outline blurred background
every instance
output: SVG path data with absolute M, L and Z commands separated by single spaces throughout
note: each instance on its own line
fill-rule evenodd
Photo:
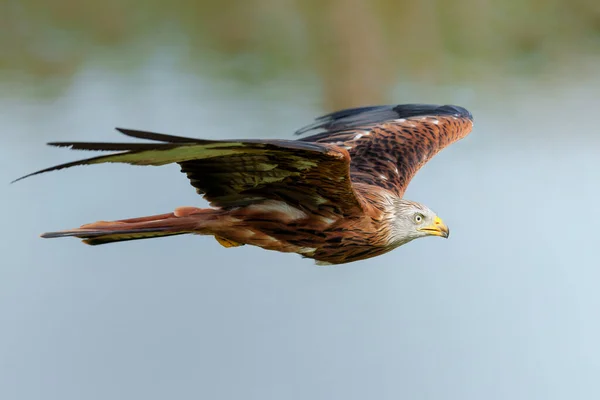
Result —
M 584 399 L 600 398 L 600 263 L 598 259 L 600 140 L 597 120 L 600 106 L 600 2 L 593 0 L 507 0 L 414 1 L 366 0 L 81 1 L 0 0 L 0 166 L 2 219 L 0 281 L 0 398 L 7 399 Z M 473 134 L 436 156 L 414 179 L 405 197 L 429 205 L 452 229 L 450 240 L 422 239 L 383 256 L 339 267 L 318 267 L 296 255 L 269 252 L 246 246 L 227 250 L 208 237 L 175 237 L 89 248 L 74 240 L 40 240 L 38 234 L 103 219 L 116 219 L 168 212 L 182 205 L 206 206 L 175 167 L 143 168 L 114 165 L 81 168 L 35 177 L 9 186 L 11 180 L 38 169 L 79 158 L 82 154 L 43 146 L 46 141 L 122 141 L 114 126 L 207 138 L 291 137 L 292 132 L 321 114 L 344 107 L 409 102 L 455 104 L 466 107 L 476 116 Z

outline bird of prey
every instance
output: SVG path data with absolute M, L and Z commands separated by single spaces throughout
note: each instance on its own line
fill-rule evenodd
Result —
M 403 198 L 407 185 L 418 170 L 440 150 L 470 133 L 473 123 L 472 113 L 461 107 L 448 105 L 405 104 L 363 107 L 342 110 L 317 118 L 315 122 L 297 131 L 298 135 L 314 133 L 296 140 L 205 140 L 118 128 L 120 132 L 130 137 L 153 141 L 148 143 L 55 142 L 48 145 L 80 150 L 111 151 L 115 153 L 54 166 L 19 178 L 75 166 L 108 163 L 155 166 L 177 163 L 200 195 L 209 201 L 211 208 L 181 207 L 170 213 L 138 218 L 90 223 L 75 229 L 42 234 L 44 238 L 76 237 L 91 245 L 184 234 L 212 235 L 224 247 L 254 245 L 269 250 L 297 253 L 322 265 L 347 263 L 378 256 L 420 237 L 431 236 L 449 237 L 449 230 L 439 217 L 426 206 Z

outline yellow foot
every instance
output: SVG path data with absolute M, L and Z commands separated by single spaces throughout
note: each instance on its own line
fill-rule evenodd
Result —
M 223 246 L 227 248 L 231 247 L 235 247 L 242 246 L 243 244 L 236 242 L 230 240 L 222 237 L 216 236 L 215 235 L 215 239 Z

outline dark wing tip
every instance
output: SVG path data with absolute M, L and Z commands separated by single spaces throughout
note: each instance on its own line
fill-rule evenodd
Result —
M 473 117 L 472 113 L 465 108 L 463 107 L 452 105 L 446 105 L 441 107 L 441 109 L 449 110 L 450 112 L 454 112 L 454 116 L 465 118 L 470 120 L 473 121 Z
M 144 131 L 116 127 L 115 129 L 121 133 L 127 136 L 136 138 L 169 143 L 193 143 L 199 141 L 195 139 L 172 135 L 163 134 L 154 132 Z
M 88 162 L 95 159 L 100 157 L 94 157 L 94 158 L 76 161 L 62 164 L 47 168 L 34 172 L 18 178 L 12 181 L 11 184 L 12 184 L 30 177 L 44 173 L 63 169 L 75 166 L 84 165 L 88 164 Z
M 397 114 L 399 118 L 406 118 L 424 116 L 436 116 L 449 115 L 473 120 L 473 116 L 469 111 L 462 107 L 453 105 L 447 105 L 417 104 L 404 104 L 395 106 L 393 109 Z
M 473 120 L 472 114 L 463 107 L 451 105 L 415 104 L 401 104 L 399 105 L 391 105 L 371 106 L 346 109 L 338 111 L 316 118 L 313 123 L 297 130 L 294 135 L 300 135 L 313 130 L 320 130 L 330 132 L 334 132 L 362 127 L 386 122 L 394 119 L 424 116 L 435 116 L 450 115 L 462 118 L 467 118 Z

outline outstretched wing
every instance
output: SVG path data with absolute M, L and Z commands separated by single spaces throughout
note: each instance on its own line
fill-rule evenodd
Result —
M 80 150 L 118 151 L 114 154 L 104 155 L 59 165 L 30 174 L 17 180 L 41 173 L 75 166 L 108 163 L 124 163 L 134 165 L 150 165 L 154 166 L 177 163 L 181 166 L 182 172 L 186 173 L 191 183 L 212 205 L 224 208 L 236 207 L 267 199 L 282 200 L 301 209 L 326 210 L 343 213 L 358 212 L 361 208 L 361 201 L 357 198 L 350 181 L 349 170 L 350 158 L 346 150 L 324 143 L 312 143 L 288 140 L 245 140 L 223 141 L 201 140 L 148 132 L 117 129 L 128 136 L 156 141 L 152 143 L 95 143 L 69 142 L 49 143 L 50 145 Z
M 447 105 L 443 106 L 418 104 L 365 107 L 339 111 L 319 118 L 312 124 L 297 131 L 296 135 L 312 131 L 319 132 L 311 136 L 299 139 L 305 143 L 324 144 L 332 144 L 344 148 L 349 152 L 351 159 L 350 170 L 352 182 L 359 182 L 383 187 L 394 192 L 399 196 L 403 195 L 411 179 L 424 164 L 445 147 L 469 134 L 472 128 L 473 120 L 472 114 L 462 107 Z

